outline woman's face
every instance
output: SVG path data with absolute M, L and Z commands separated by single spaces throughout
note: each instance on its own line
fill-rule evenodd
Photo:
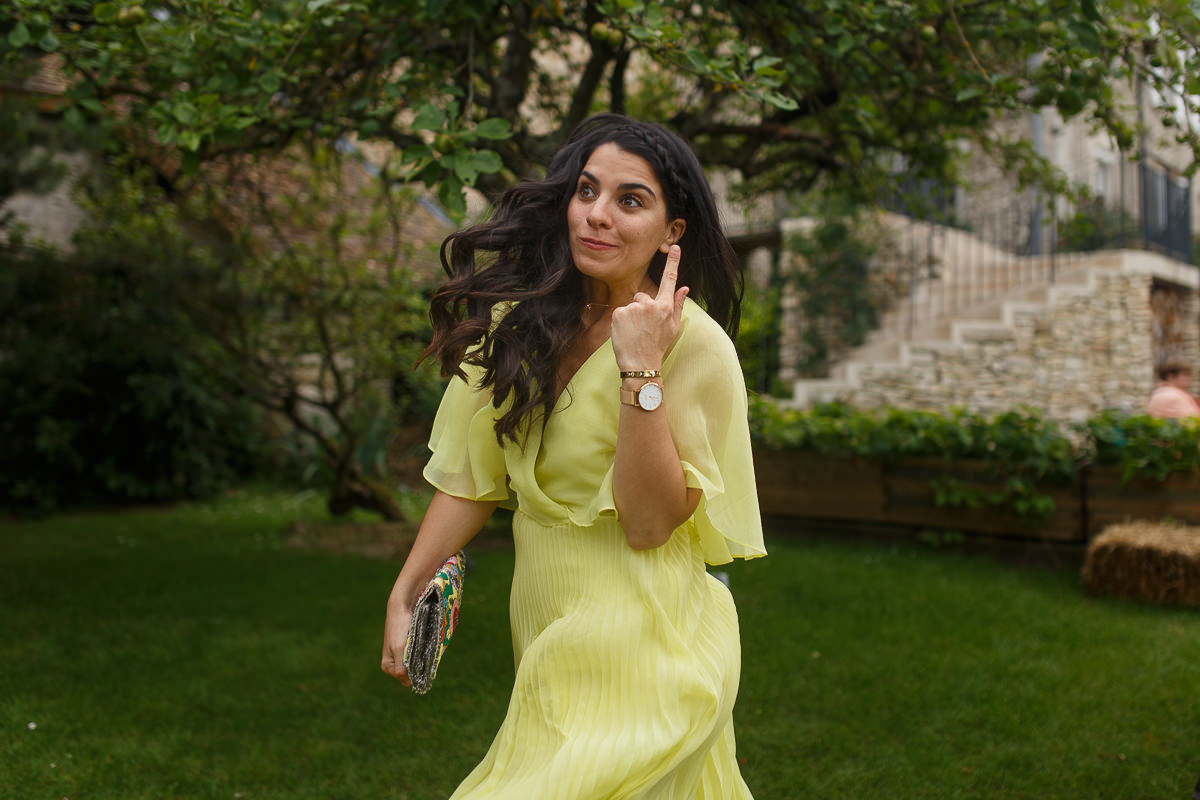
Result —
M 653 169 L 645 160 L 608 142 L 594 150 L 583 168 L 567 210 L 567 220 L 574 263 L 583 274 L 606 285 L 615 293 L 632 293 L 645 288 L 648 267 L 656 251 L 665 251 L 682 236 L 685 226 L 683 219 L 668 220 L 665 195 Z

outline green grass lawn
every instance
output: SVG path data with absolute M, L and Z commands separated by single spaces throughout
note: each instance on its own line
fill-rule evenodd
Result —
M 504 713 L 512 670 L 506 615 L 512 551 L 496 547 L 476 552 L 466 589 L 463 621 L 431 695 L 418 698 L 377 670 L 382 610 L 398 565 L 361 557 L 294 550 L 282 546 L 286 521 L 321 516 L 316 497 L 244 492 L 217 502 L 160 510 L 65 515 L 38 522 L 0 522 L 0 798 L 445 798 L 481 756 Z M 743 772 L 757 798 L 1187 798 L 1200 773 L 1200 614 L 1085 597 L 1073 570 L 1023 570 L 980 557 L 912 546 L 788 536 L 781 531 L 769 537 L 770 558 L 728 567 L 742 620 L 744 669 L 736 716 Z

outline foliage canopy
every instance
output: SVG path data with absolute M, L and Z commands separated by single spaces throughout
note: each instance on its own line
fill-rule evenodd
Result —
M 606 108 L 664 121 L 692 140 L 707 164 L 738 169 L 753 188 L 807 189 L 823 178 L 872 197 L 898 172 L 952 179 L 968 140 L 1031 178 L 1040 173 L 1032 150 L 1000 122 L 1021 110 L 1054 107 L 1066 118 L 1083 116 L 1132 151 L 1137 131 L 1120 86 L 1139 80 L 1154 90 L 1160 118 L 1178 144 L 1200 153 L 1200 136 L 1193 125 L 1200 75 L 1187 69 L 1200 43 L 1200 21 L 1190 0 L 984 0 L 960 4 L 929 0 L 818 0 L 802 4 L 729 0 L 713 3 L 594 0 L 572 5 L 553 0 L 296 0 L 146 3 L 17 0 L 0 11 L 0 46 L 10 54 L 56 52 L 71 79 L 69 119 L 93 117 L 136 133 L 135 145 L 173 155 L 158 162 L 171 183 L 185 180 L 201 163 L 224 155 L 282 148 L 297 137 L 379 139 L 395 146 L 390 176 L 438 186 L 443 204 L 461 211 L 464 183 L 493 190 L 539 169 L 580 119 Z

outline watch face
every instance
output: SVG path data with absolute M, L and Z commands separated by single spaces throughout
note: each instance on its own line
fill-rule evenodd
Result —
M 652 411 L 659 407 L 663 399 L 663 394 L 662 387 L 654 383 L 647 383 L 640 388 L 637 395 L 638 406 L 647 411 Z

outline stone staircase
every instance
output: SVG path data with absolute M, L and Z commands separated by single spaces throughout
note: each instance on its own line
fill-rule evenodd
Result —
M 808 407 L 818 402 L 842 400 L 861 406 L 943 407 L 960 404 L 982 413 L 993 413 L 1025 402 L 1049 408 L 1059 416 L 1076 417 L 1102 406 L 1136 404 L 1149 388 L 1155 355 L 1152 339 L 1151 286 L 1165 284 L 1176 286 L 1195 302 L 1198 273 L 1194 268 L 1152 253 L 1117 251 L 1037 257 L 1019 256 L 983 242 L 962 231 L 946 229 L 897 217 L 886 220 L 903 243 L 894 258 L 904 257 L 918 268 L 905 293 L 883 316 L 881 327 L 832 367 L 829 379 L 795 381 L 791 406 Z M 1051 387 L 1059 380 L 1075 381 L 1080 391 L 1054 393 Z M 1078 345 L 1071 342 L 1078 327 Z

